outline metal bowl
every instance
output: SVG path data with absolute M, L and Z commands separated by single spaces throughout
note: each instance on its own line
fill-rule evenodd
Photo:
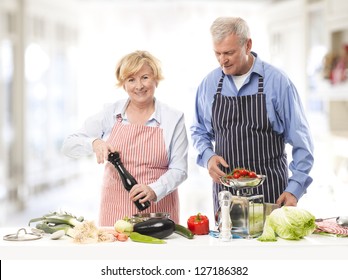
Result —
M 170 214 L 165 212 L 159 212 L 155 213 L 138 213 L 133 215 L 132 217 L 132 221 L 134 222 L 138 222 L 145 221 L 150 219 L 159 218 L 165 219 L 170 218 Z
M 260 186 L 264 181 L 266 177 L 265 175 L 257 175 L 257 177 L 255 178 L 238 178 L 240 179 L 229 178 L 225 176 L 224 177 L 220 177 L 220 181 L 224 186 L 239 189 L 252 188 Z

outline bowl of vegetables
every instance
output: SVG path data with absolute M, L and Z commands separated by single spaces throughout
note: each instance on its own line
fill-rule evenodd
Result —
M 220 177 L 220 182 L 225 186 L 239 189 L 242 188 L 252 188 L 260 186 L 264 181 L 267 177 L 264 175 L 257 174 L 253 171 L 243 168 L 236 168 L 231 172 L 229 173 L 225 176 Z

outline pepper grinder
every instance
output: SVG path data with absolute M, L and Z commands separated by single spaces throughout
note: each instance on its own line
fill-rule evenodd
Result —
M 232 231 L 231 233 L 232 228 L 232 224 L 230 214 L 230 210 L 232 199 L 232 195 L 229 191 L 225 190 L 218 193 L 220 194 L 218 195 L 221 212 L 221 217 L 220 222 L 221 224 L 219 237 L 221 241 L 230 241 L 232 238 Z
M 120 154 L 118 152 L 114 152 L 109 154 L 108 159 L 114 166 L 118 172 L 119 174 L 125 189 L 129 192 L 132 188 L 133 186 L 137 184 L 137 182 L 135 178 L 127 171 L 122 162 L 120 158 Z M 147 201 L 143 203 L 140 203 L 139 198 L 138 200 L 134 202 L 139 211 L 142 211 L 151 206 L 150 201 Z

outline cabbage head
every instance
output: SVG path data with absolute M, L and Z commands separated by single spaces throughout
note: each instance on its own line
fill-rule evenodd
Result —
M 291 240 L 298 240 L 308 235 L 312 234 L 316 227 L 315 221 L 315 217 L 311 213 L 306 210 L 293 206 L 283 206 L 283 207 L 273 210 L 270 215 L 266 217 L 266 219 L 263 230 L 262 235 L 256 240 L 263 241 L 277 241 L 277 236 L 284 239 Z

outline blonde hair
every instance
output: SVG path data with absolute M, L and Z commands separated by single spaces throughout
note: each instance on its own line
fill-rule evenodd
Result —
M 149 65 L 153 72 L 155 78 L 157 82 L 164 79 L 161 68 L 160 61 L 150 53 L 146 51 L 142 51 L 138 50 L 128 54 L 123 57 L 117 64 L 115 73 L 117 81 L 118 81 L 116 85 L 120 87 L 124 85 L 126 79 L 131 76 L 138 72 L 143 66 L 145 64 Z
M 218 17 L 212 24 L 210 28 L 210 31 L 214 42 L 219 42 L 228 36 L 232 34 L 238 35 L 240 42 L 241 45 L 244 45 L 250 37 L 250 31 L 248 25 L 245 20 L 239 17 Z

